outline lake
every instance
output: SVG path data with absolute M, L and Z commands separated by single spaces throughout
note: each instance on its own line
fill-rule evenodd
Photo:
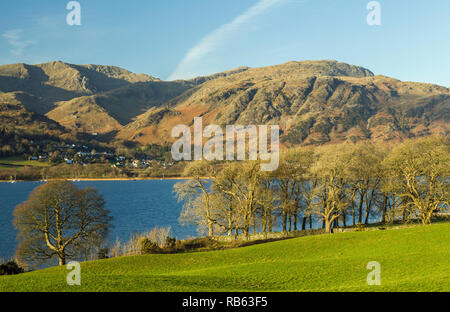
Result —
M 123 242 L 128 240 L 133 232 L 144 232 L 150 230 L 156 226 L 170 226 L 172 231 L 171 236 L 181 239 L 198 236 L 195 226 L 182 226 L 178 221 L 182 208 L 182 203 L 178 203 L 173 192 L 173 186 L 182 180 L 147 180 L 135 181 L 127 180 L 125 181 L 83 181 L 74 183 L 80 188 L 91 187 L 95 188 L 103 195 L 106 202 L 106 208 L 112 212 L 114 226 L 109 235 L 109 240 L 113 243 L 118 239 Z M 7 260 L 14 256 L 15 250 L 17 244 L 16 239 L 17 232 L 12 224 L 13 218 L 13 211 L 15 206 L 26 200 L 33 189 L 41 184 L 41 182 L 19 182 L 14 184 L 8 183 L 0 183 L 0 259 Z M 280 217 L 274 226 L 274 231 L 282 231 Z M 320 228 L 321 222 L 313 217 L 313 228 Z M 380 217 L 376 214 L 369 219 L 374 223 Z M 349 215 L 347 222 L 351 222 Z
M 197 235 L 196 228 L 192 226 L 181 226 L 178 221 L 182 208 L 182 203 L 178 203 L 173 192 L 173 186 L 181 180 L 146 180 L 144 181 L 88 181 L 76 182 L 77 188 L 94 187 L 103 195 L 106 202 L 106 207 L 114 217 L 113 223 L 114 227 L 110 233 L 109 240 L 114 241 L 118 238 L 122 241 L 127 240 L 132 232 L 143 232 L 151 229 L 156 226 L 171 226 L 173 236 L 179 239 Z M 12 224 L 14 207 L 27 199 L 31 191 L 42 183 L 38 182 L 19 182 L 14 184 L 6 183 L 0 183 L 0 258 L 7 260 L 14 255 L 15 249 L 17 244 L 16 239 L 17 232 Z

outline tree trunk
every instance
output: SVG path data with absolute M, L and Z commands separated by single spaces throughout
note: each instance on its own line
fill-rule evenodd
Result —
M 294 231 L 297 231 L 297 219 L 298 217 L 296 213 L 294 216 Z
M 286 232 L 287 230 L 287 215 L 285 211 L 283 211 L 283 231 Z
M 353 226 L 357 225 L 356 224 L 356 215 L 355 206 L 353 202 L 352 204 L 352 218 Z
M 253 234 L 256 234 L 257 231 L 256 226 L 256 218 L 254 213 L 252 216 L 252 220 Z
M 262 231 L 265 233 L 267 233 L 267 229 L 268 219 L 266 213 L 262 218 Z
M 381 220 L 383 224 L 386 224 L 387 216 L 387 197 L 385 194 L 384 199 L 383 210 L 382 219 L 383 220 Z
M 372 190 L 370 197 L 370 199 L 369 201 L 368 194 L 367 192 L 366 197 L 366 213 L 365 224 L 368 225 L 370 213 L 371 212 L 371 208 L 374 195 L 374 191 Z
M 210 237 L 214 237 L 214 226 L 212 222 L 210 221 L 209 220 L 208 227 L 208 232 L 209 232 L 208 236 Z
M 307 229 L 306 228 L 307 217 L 306 214 L 303 218 L 302 223 L 302 229 L 303 231 Z
M 359 220 L 358 220 L 361 225 L 362 223 L 363 207 L 364 198 L 362 194 L 360 196 L 359 211 Z
M 64 266 L 66 264 L 66 260 L 65 255 L 58 255 L 59 262 L 59 266 Z
M 332 233 L 332 222 L 331 222 L 328 220 L 326 220 L 325 223 L 325 229 L 326 233 Z
M 368 225 L 369 222 L 370 208 L 366 211 L 365 225 Z
M 292 217 L 290 212 L 289 215 L 289 219 L 288 217 L 289 221 L 289 232 L 293 231 L 292 230 Z
M 273 230 L 273 226 L 272 217 L 270 215 L 268 230 L 268 231 L 270 234 Z
M 389 220 L 390 223 L 392 221 L 390 220 L 395 220 L 395 209 L 393 209 L 394 207 L 394 202 L 391 203 L 391 199 L 392 198 L 388 197 L 387 208 L 388 215 L 390 215 Z

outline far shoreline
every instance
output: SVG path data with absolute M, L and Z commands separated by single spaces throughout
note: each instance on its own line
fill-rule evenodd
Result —
M 15 183 L 24 182 L 45 182 L 62 181 L 81 182 L 100 181 L 98 182 L 105 181 L 137 181 L 168 180 L 188 180 L 193 178 L 191 177 L 163 177 L 165 178 L 159 177 L 147 177 L 145 178 L 57 178 L 42 180 L 0 180 L 0 183 L 12 183 L 17 182 Z

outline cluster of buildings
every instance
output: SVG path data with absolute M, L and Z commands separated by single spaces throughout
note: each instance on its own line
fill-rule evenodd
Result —
M 115 168 L 145 169 L 157 166 L 165 168 L 173 166 L 174 162 L 166 162 L 154 159 L 143 158 L 141 159 L 135 159 L 124 156 L 115 155 L 115 153 L 111 151 L 98 152 L 85 145 L 81 145 L 71 144 L 72 145 L 56 146 L 52 146 L 48 152 L 38 154 L 30 157 L 31 160 L 42 161 L 53 161 L 56 157 L 58 162 L 64 162 L 69 165 L 78 164 L 84 165 L 96 163 L 103 163 L 107 161 Z
M 168 163 L 162 161 L 146 159 L 133 159 L 129 162 L 128 163 L 126 157 L 120 156 L 116 158 L 117 162 L 115 164 L 111 165 L 116 168 L 129 167 L 135 169 L 145 169 L 157 166 L 162 166 L 160 167 L 166 168 L 170 167 L 174 165 L 173 161 Z

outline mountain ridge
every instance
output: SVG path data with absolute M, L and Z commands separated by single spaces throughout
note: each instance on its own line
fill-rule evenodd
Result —
M 191 125 L 194 117 L 202 116 L 205 124 L 212 123 L 221 125 L 234 124 L 279 124 L 281 129 L 281 140 L 285 145 L 338 143 L 346 141 L 373 140 L 400 140 L 404 138 L 436 134 L 448 135 L 450 119 L 450 92 L 448 88 L 432 84 L 402 81 L 385 76 L 375 74 L 366 68 L 331 60 L 318 61 L 293 61 L 278 65 L 257 68 L 241 67 L 207 76 L 187 80 L 165 81 L 143 74 L 135 74 L 119 67 L 100 65 L 75 65 L 57 61 L 38 65 L 16 64 L 0 66 L 0 93 L 3 99 L 14 99 L 23 105 L 24 109 L 49 118 L 73 132 L 111 134 L 116 140 L 132 141 L 139 144 L 162 143 L 166 144 L 174 140 L 170 136 L 171 128 L 177 124 Z

